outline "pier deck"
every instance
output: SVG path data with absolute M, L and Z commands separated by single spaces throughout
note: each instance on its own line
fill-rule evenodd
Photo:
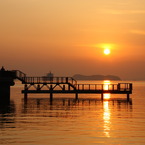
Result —
M 127 99 L 129 99 L 129 94 L 132 94 L 132 84 L 130 83 L 126 83 L 108 84 L 78 84 L 77 81 L 70 77 L 52 77 L 54 78 L 48 77 L 24 77 L 22 82 L 24 85 L 24 90 L 22 90 L 22 93 L 24 93 L 26 98 L 27 98 L 27 94 L 32 93 L 50 93 L 50 97 L 51 99 L 53 98 L 53 94 L 63 93 L 66 94 L 76 94 L 76 99 L 78 99 L 78 94 L 101 94 L 101 98 L 103 99 L 103 94 L 107 93 L 112 94 L 127 94 Z
M 22 93 L 24 93 L 24 99 L 27 99 L 29 93 L 49 93 L 50 95 L 50 100 L 53 100 L 53 94 L 62 93 L 75 94 L 75 98 L 78 99 L 78 94 L 101 94 L 101 98 L 103 101 L 103 94 L 107 93 L 112 94 L 127 94 L 127 100 L 129 100 L 129 95 L 132 94 L 132 83 L 127 83 L 107 84 L 78 84 L 76 80 L 71 77 L 30 77 L 26 76 L 26 74 L 18 70 L 8 71 L 6 71 L 2 66 L 2 69 L 0 71 L 1 93 L 0 97 L 4 96 L 8 96 L 3 99 L 7 98 L 9 101 L 10 97 L 10 86 L 14 85 L 14 81 L 15 79 L 19 79 L 24 85 L 24 90 L 22 90 Z

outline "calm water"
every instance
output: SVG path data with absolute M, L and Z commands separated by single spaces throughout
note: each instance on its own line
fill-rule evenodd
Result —
M 131 96 L 132 100 L 130 102 L 126 102 L 126 95 L 110 95 L 111 99 L 102 102 L 99 95 L 80 95 L 79 101 L 73 101 L 74 95 L 54 95 L 54 100 L 51 106 L 48 98 L 50 94 L 42 95 L 29 95 L 28 102 L 24 102 L 21 92 L 24 86 L 18 83 L 12 88 L 11 99 L 11 106 L 0 110 L 0 145 L 49 145 L 92 145 L 97 145 L 101 144 L 112 145 L 129 145 L 127 144 L 145 145 L 145 82 L 133 82 L 133 93 Z

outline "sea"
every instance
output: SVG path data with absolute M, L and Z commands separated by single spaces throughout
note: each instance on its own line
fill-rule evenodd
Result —
M 102 102 L 100 94 L 83 94 L 79 95 L 79 99 L 75 101 L 75 95 L 71 94 L 54 94 L 54 99 L 51 103 L 49 99 L 49 94 L 29 94 L 27 102 L 24 100 L 24 96 L 21 92 L 24 87 L 21 83 L 17 81 L 15 85 L 11 87 L 11 101 L 9 106 L 0 107 L 0 145 L 145 145 L 145 81 L 126 81 L 133 84 L 133 92 L 130 96 L 130 101 L 126 100 L 126 94 L 106 94 L 107 98 L 106 96 Z M 103 82 L 91 81 L 84 81 L 80 83 L 92 83 L 97 84 Z M 113 83 L 119 83 L 117 82 L 110 82 Z

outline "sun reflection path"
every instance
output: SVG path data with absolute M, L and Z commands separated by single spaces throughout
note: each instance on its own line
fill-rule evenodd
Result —
M 110 136 L 110 127 L 111 123 L 110 120 L 111 114 L 109 108 L 109 103 L 110 102 L 106 101 L 104 103 L 103 101 L 103 106 L 104 110 L 103 114 L 104 126 L 104 132 L 105 136 L 109 138 Z
M 106 80 L 103 82 L 104 85 L 103 89 L 106 90 L 110 89 L 109 88 L 109 85 L 112 83 L 108 80 Z M 108 94 L 103 94 L 104 99 L 110 99 L 110 96 L 112 95 Z

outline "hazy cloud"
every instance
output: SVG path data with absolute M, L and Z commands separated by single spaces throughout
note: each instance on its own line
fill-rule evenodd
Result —
M 101 11 L 104 13 L 107 13 L 115 15 L 129 14 L 145 14 L 145 10 L 116 10 L 110 9 L 106 9 Z
M 131 30 L 130 32 L 134 34 L 143 35 L 145 35 L 145 31 L 143 30 Z

